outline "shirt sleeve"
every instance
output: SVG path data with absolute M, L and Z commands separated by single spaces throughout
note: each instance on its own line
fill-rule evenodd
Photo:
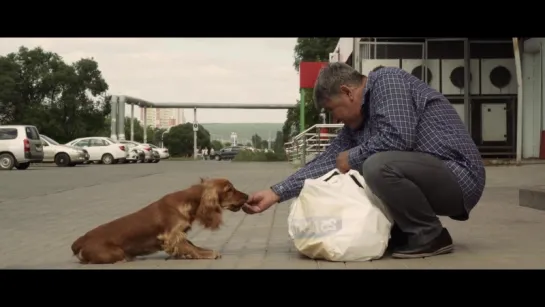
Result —
M 283 181 L 270 187 L 280 198 L 279 202 L 283 202 L 297 196 L 302 189 L 305 179 L 312 179 L 320 177 L 335 168 L 337 155 L 341 152 L 349 149 L 351 144 L 350 139 L 344 127 L 323 153 L 319 155 L 303 167 Z
M 349 165 L 354 169 L 359 169 L 365 160 L 370 156 L 375 153 L 386 151 L 410 151 L 415 147 L 416 137 L 416 127 L 418 122 L 418 118 L 411 90 L 411 86 L 401 74 L 382 74 L 375 82 L 369 94 L 369 103 L 376 109 L 371 119 L 367 119 L 372 126 L 372 134 L 362 145 L 352 148 L 349 152 Z

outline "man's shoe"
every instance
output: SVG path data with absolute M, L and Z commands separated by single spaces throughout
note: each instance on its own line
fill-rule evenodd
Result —
M 408 242 L 408 235 L 402 232 L 400 228 L 395 223 L 392 228 L 390 236 L 391 236 L 388 243 L 386 251 L 389 252 L 393 251 L 400 248 L 401 247 L 405 246 Z
M 403 247 L 395 249 L 392 254 L 393 258 L 407 259 L 428 257 L 437 255 L 446 254 L 452 252 L 454 248 L 452 239 L 447 229 L 443 228 L 439 236 L 434 239 L 429 243 L 423 246 L 413 247 L 415 246 L 406 245 Z

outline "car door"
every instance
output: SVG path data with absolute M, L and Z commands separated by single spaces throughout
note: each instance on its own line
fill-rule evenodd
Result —
M 93 148 L 97 153 L 98 157 L 99 157 L 98 160 L 102 159 L 102 156 L 106 153 L 108 152 L 108 147 L 110 144 L 105 141 L 106 140 L 96 138 L 92 138 L 91 140 L 90 138 L 90 144 L 89 146 Z
M 46 162 L 50 162 L 54 160 L 54 157 L 55 151 L 53 146 L 49 146 L 51 145 L 46 141 L 42 139 L 42 145 L 44 153 L 44 161 Z
M 71 145 L 85 149 L 88 153 L 89 155 L 89 160 L 93 161 L 100 160 L 100 158 L 101 157 L 97 155 L 96 150 L 95 150 L 90 146 L 90 140 L 88 139 L 83 139 Z M 99 158 L 95 158 L 98 156 Z
M 36 158 L 41 157 L 43 160 L 43 148 L 41 138 L 40 140 L 38 129 L 32 126 L 25 126 L 25 130 L 27 138 L 29 142 L 30 149 L 30 153 L 31 157 Z

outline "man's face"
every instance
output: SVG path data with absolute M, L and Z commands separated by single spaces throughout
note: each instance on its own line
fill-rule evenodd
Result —
M 343 85 L 341 88 L 341 93 L 333 97 L 324 104 L 325 111 L 331 113 L 333 118 L 343 123 L 352 129 L 356 129 L 361 126 L 363 119 L 361 112 L 361 97 L 362 93 L 360 88 L 350 88 Z

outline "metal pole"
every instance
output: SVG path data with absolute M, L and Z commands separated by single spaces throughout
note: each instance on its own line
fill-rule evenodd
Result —
M 197 158 L 197 131 L 198 130 L 194 129 L 194 154 L 193 156 L 195 161 Z M 194 108 L 194 122 L 193 120 L 194 125 L 198 125 L 197 120 L 197 108 Z
M 143 123 L 144 121 L 143 134 L 143 143 L 147 143 L 147 112 L 147 108 L 145 105 L 144 110 L 144 116 Z
M 125 139 L 125 112 L 126 98 L 125 96 L 121 96 L 118 100 L 118 114 L 117 118 L 118 128 L 117 132 L 118 134 L 118 140 L 120 141 L 124 141 Z
M 471 63 L 470 58 L 470 47 L 469 40 L 465 38 L 464 43 L 464 118 L 467 130 L 471 136 L 470 113 L 471 109 L 470 90 L 471 69 L 470 64 Z
M 133 141 L 134 141 L 134 105 L 135 104 L 131 103 L 131 113 L 130 130 L 130 140 Z
M 117 140 L 117 109 L 118 109 L 117 105 L 118 96 L 111 96 L 110 102 L 111 108 L 111 115 L 110 113 L 111 121 L 111 139 L 116 140 Z
M 302 134 L 305 129 L 305 89 L 301 88 L 303 89 L 300 89 L 300 134 L 301 132 Z M 304 135 L 303 136 L 303 140 L 301 158 L 301 166 L 305 166 L 306 154 L 306 139 Z
M 522 140 L 523 136 L 522 131 L 523 105 L 523 81 L 522 74 L 521 59 L 519 45 L 519 41 L 517 37 L 513 37 L 513 44 L 515 60 L 517 81 L 518 85 L 517 94 L 517 112 L 516 135 L 516 160 L 517 164 L 521 164 L 522 154 Z

